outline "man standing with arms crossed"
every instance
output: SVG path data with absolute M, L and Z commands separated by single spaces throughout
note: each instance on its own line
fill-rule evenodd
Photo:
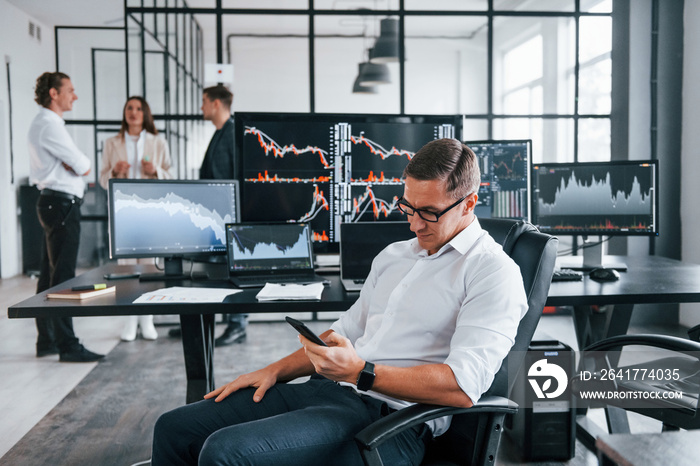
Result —
M 36 81 L 35 100 L 41 107 L 39 113 L 32 122 L 28 136 L 30 159 L 30 183 L 37 186 L 41 191 L 37 206 L 37 214 L 44 231 L 40 275 L 37 287 L 37 294 L 74 277 L 80 238 L 80 208 L 85 189 L 85 183 L 82 177 L 89 174 L 91 167 L 90 159 L 78 149 L 65 127 L 63 113 L 72 110 L 73 102 L 77 99 L 72 82 L 66 74 L 59 72 L 45 72 Z M 58 353 L 60 362 L 93 362 L 105 357 L 85 349 L 75 335 L 71 317 L 45 317 L 36 319 L 38 334 L 35 354 L 40 357 Z

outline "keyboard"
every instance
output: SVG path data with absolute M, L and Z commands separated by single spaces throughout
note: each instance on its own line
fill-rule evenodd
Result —
M 314 275 L 285 274 L 277 274 L 279 275 L 245 276 L 240 276 L 236 278 L 243 283 L 264 283 L 268 282 L 273 283 L 306 283 L 314 280 Z
M 582 272 L 569 269 L 559 269 L 555 270 L 552 278 L 552 282 L 567 281 L 581 281 L 583 278 L 583 274 Z

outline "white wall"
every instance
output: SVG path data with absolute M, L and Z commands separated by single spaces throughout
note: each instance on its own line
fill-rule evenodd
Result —
M 37 105 L 33 102 L 35 80 L 42 72 L 53 70 L 55 65 L 54 58 L 53 29 L 29 16 L 5 0 L 0 0 L 0 62 L 2 69 L 0 76 L 0 278 L 10 277 L 21 273 L 21 242 L 18 207 L 18 185 L 29 176 L 29 165 L 27 147 L 27 133 L 31 121 L 37 112 Z M 12 89 L 12 119 L 14 162 L 14 183 L 11 183 L 11 171 L 9 133 L 9 109 L 6 64 L 5 56 L 10 58 L 10 78 Z M 41 42 L 29 36 L 29 20 L 41 27 Z
M 697 179 L 700 175 L 700 108 L 700 90 L 698 86 L 700 79 L 700 1 L 685 1 L 684 40 L 683 103 L 683 125 L 682 132 L 681 216 L 682 260 L 689 262 L 700 264 L 700 215 L 698 204 L 700 197 L 700 184 Z M 680 315 L 680 323 L 690 327 L 700 324 L 700 304 L 686 304 L 681 306 Z

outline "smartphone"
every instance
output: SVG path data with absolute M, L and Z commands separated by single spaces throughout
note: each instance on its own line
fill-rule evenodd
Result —
M 300 334 L 312 342 L 322 346 L 328 346 L 324 341 L 307 327 L 304 323 L 300 321 L 287 316 L 286 321 L 297 330 L 299 334 Z
M 104 279 L 111 280 L 125 279 L 138 278 L 140 277 L 140 273 L 136 272 L 134 273 L 112 273 L 104 274 L 103 277 Z

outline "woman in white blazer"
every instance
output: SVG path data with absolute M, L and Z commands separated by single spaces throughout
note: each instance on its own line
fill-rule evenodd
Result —
M 102 167 L 100 174 L 100 183 L 104 189 L 108 189 L 108 179 L 113 178 L 161 179 L 171 179 L 171 159 L 166 141 L 158 135 L 150 109 L 145 99 L 139 96 L 134 96 L 129 98 L 124 107 L 122 122 L 119 134 L 106 140 L 103 152 Z
M 121 128 L 118 135 L 106 140 L 103 151 L 102 164 L 99 181 L 103 188 L 108 189 L 109 178 L 156 179 L 171 179 L 171 161 L 167 144 L 163 138 L 159 136 L 148 103 L 141 96 L 132 96 L 127 101 L 124 107 Z M 147 316 L 128 316 L 120 339 L 126 341 L 133 341 L 136 337 L 139 326 L 144 339 L 155 340 L 158 335 L 153 323 L 153 315 Z M 127 259 L 122 261 L 127 262 L 131 260 Z

